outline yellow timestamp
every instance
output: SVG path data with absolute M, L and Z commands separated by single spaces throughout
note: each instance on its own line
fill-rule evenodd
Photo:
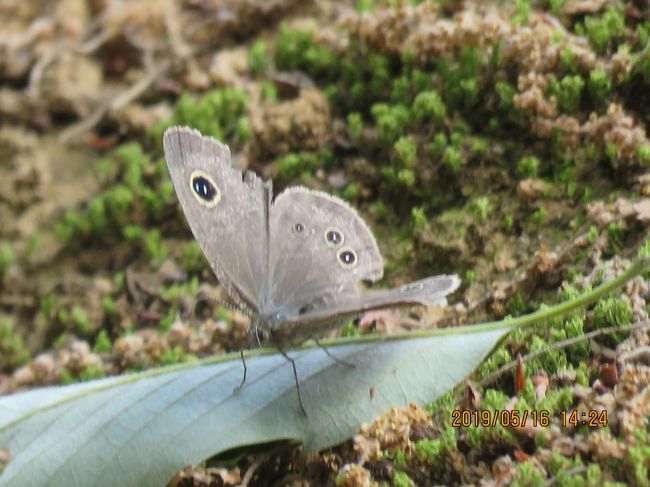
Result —
M 587 426 L 591 428 L 606 427 L 608 424 L 608 412 L 606 408 L 600 411 L 589 409 L 591 410 L 580 411 L 576 410 L 564 411 L 560 411 L 560 420 L 562 427 L 568 427 L 570 426 L 575 427 L 583 425 Z
M 452 426 L 457 428 L 474 426 L 477 427 L 495 427 L 500 426 L 508 428 L 516 428 L 531 425 L 534 427 L 548 427 L 550 424 L 550 412 L 547 410 L 524 410 L 522 411 L 514 410 L 452 410 Z

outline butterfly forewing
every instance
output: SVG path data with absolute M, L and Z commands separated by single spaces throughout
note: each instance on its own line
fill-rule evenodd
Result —
M 210 137 L 202 135 L 197 131 L 181 127 L 172 127 L 165 132 L 163 142 L 165 157 L 171 177 L 185 216 L 194 235 L 221 284 L 234 299 L 254 311 L 258 309 L 261 295 L 267 279 L 269 239 L 268 220 L 269 201 L 271 196 L 271 186 L 249 171 L 244 178 L 241 171 L 232 168 L 230 150 L 227 146 Z

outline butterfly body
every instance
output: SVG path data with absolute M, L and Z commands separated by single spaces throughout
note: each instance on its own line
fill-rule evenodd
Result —
M 219 280 L 230 296 L 253 316 L 253 329 L 257 335 L 268 339 L 280 349 L 320 336 L 328 330 L 368 310 L 410 304 L 438 304 L 459 286 L 459 279 L 452 275 L 435 276 L 392 289 L 359 293 L 359 281 L 376 281 L 383 276 L 383 262 L 375 239 L 365 222 L 346 202 L 329 194 L 300 187 L 289 187 L 274 199 L 271 181 L 264 182 L 252 172 L 243 173 L 232 167 L 229 147 L 188 127 L 172 127 L 165 132 L 163 141 L 165 157 L 174 186 L 190 228 Z

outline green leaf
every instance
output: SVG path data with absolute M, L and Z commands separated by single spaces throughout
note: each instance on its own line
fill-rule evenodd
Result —
M 0 479 L 0 485 L 90 486 L 95 485 L 163 485 L 186 464 L 195 465 L 216 454 L 235 447 L 286 439 L 301 440 L 307 450 L 318 450 L 341 442 L 353 435 L 361 424 L 373 421 L 382 411 L 414 401 L 421 403 L 431 402 L 470 374 L 509 328 L 501 328 L 475 333 L 370 341 L 332 346 L 327 349 L 335 356 L 353 364 L 354 368 L 335 362 L 319 348 L 305 348 L 289 352 L 296 362 L 307 418 L 301 413 L 290 363 L 280 354 L 260 354 L 247 359 L 248 379 L 239 393 L 232 393 L 241 380 L 243 369 L 238 356 L 196 366 L 175 367 L 69 386 L 38 389 L 0 399 L 0 446 L 10 449 L 12 459 Z

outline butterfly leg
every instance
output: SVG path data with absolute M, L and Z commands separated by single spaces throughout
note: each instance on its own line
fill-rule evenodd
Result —
M 244 357 L 244 353 L 243 348 L 240 352 L 241 360 L 244 368 L 242 380 L 240 384 L 236 387 L 234 388 L 233 393 L 237 393 L 241 390 L 244 385 L 246 381 L 247 373 L 247 367 L 246 362 Z
M 283 356 L 291 363 L 293 370 L 294 378 L 300 406 L 303 413 L 306 417 L 308 416 L 302 400 L 302 396 L 295 363 L 295 360 L 289 356 L 286 352 L 281 349 L 278 349 Z
M 334 355 L 323 345 L 317 339 L 313 339 L 316 344 L 336 363 L 351 368 L 355 368 L 356 366 L 355 364 L 345 360 L 339 358 Z

